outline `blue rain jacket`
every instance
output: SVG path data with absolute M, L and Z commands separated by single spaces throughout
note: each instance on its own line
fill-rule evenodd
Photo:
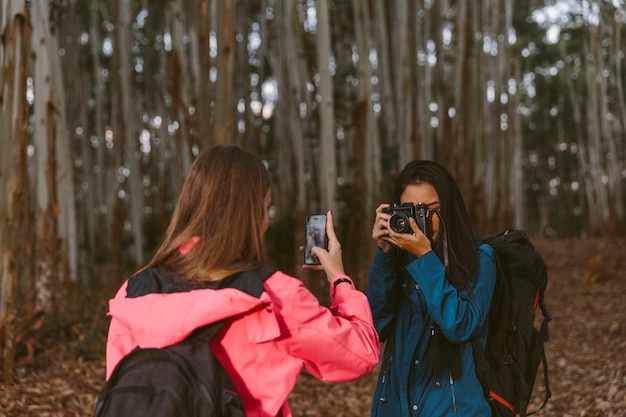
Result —
M 411 257 L 408 267 L 403 270 L 397 269 L 396 251 L 386 254 L 377 249 L 369 274 L 369 286 L 367 294 L 380 340 L 386 342 L 385 353 L 372 404 L 371 417 L 447 417 L 452 416 L 475 417 L 491 417 L 491 411 L 476 375 L 471 343 L 471 338 L 477 335 L 484 348 L 487 337 L 487 318 L 496 279 L 496 266 L 493 249 L 483 243 L 479 248 L 479 270 L 477 279 L 472 280 L 469 291 L 458 291 L 445 280 L 445 267 L 433 250 L 418 258 Z M 427 363 L 433 359 L 430 347 L 432 330 L 436 323 L 449 341 L 461 344 L 462 364 L 462 376 L 457 380 L 453 380 L 448 371 L 432 376 Z

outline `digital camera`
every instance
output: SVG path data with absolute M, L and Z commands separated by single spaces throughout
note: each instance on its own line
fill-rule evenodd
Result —
M 389 220 L 389 226 L 395 233 L 413 233 L 408 218 L 413 217 L 419 228 L 425 235 L 430 235 L 431 229 L 430 211 L 425 204 L 420 202 L 416 206 L 409 202 L 408 202 L 401 204 L 394 204 L 387 208 L 383 209 L 383 213 L 391 214 L 391 218 Z

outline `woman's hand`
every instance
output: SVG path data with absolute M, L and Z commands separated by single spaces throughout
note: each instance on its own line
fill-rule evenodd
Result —
M 334 277 L 339 274 L 345 274 L 342 259 L 341 245 L 336 236 L 331 212 L 329 211 L 327 215 L 326 231 L 328 240 L 328 250 L 315 245 L 311 250 L 311 254 L 320 260 L 321 265 L 302 265 L 303 269 L 310 270 L 324 270 L 326 273 L 328 281 L 331 282 Z
M 388 227 L 389 236 L 389 240 L 399 248 L 413 254 L 418 257 L 422 256 L 426 253 L 432 250 L 432 244 L 428 238 L 419 228 L 414 218 L 410 217 L 409 220 L 409 224 L 413 232 L 414 233 L 397 233 Z
M 391 215 L 383 212 L 385 208 L 389 207 L 389 204 L 381 204 L 376 210 L 376 216 L 372 231 L 372 239 L 376 242 L 378 246 L 384 253 L 388 253 L 392 250 L 395 243 L 391 240 L 390 235 L 388 231 L 388 222 Z
M 376 210 L 376 217 L 372 232 L 372 237 L 376 242 L 378 246 L 383 252 L 388 253 L 396 246 L 401 249 L 409 252 L 419 257 L 423 255 L 432 249 L 431 243 L 427 236 L 419 229 L 416 222 L 413 218 L 409 218 L 409 223 L 413 233 L 395 233 L 389 226 L 389 220 L 392 216 L 382 211 L 390 205 L 388 204 L 381 204 Z

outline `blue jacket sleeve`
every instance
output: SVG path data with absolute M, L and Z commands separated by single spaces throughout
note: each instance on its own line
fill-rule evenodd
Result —
M 396 288 L 397 276 L 395 265 L 395 250 L 391 253 L 385 253 L 378 248 L 376 252 L 369 272 L 367 296 L 372 312 L 374 324 L 381 341 L 385 341 L 388 337 L 391 331 L 391 323 L 393 322 L 396 312 L 398 292 Z
M 469 290 L 463 290 L 459 291 L 445 279 L 445 268 L 434 252 L 430 252 L 412 262 L 408 268 L 409 272 L 414 278 L 420 287 L 426 301 L 428 311 L 433 320 L 440 328 L 447 339 L 454 343 L 466 342 L 480 330 L 486 322 L 495 284 L 496 274 L 496 266 L 492 248 L 482 244 L 479 250 L 479 270 L 477 278 L 473 280 Z

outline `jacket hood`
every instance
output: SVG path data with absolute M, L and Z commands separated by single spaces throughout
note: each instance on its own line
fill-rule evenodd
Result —
M 114 298 L 109 301 L 109 315 L 126 328 L 135 345 L 142 347 L 164 347 L 181 341 L 196 328 L 258 309 L 262 309 L 272 303 L 268 295 L 264 290 L 261 280 L 254 274 L 242 274 L 213 283 L 206 286 L 172 285 L 165 272 L 159 269 L 151 269 L 140 272 L 124 283 Z

